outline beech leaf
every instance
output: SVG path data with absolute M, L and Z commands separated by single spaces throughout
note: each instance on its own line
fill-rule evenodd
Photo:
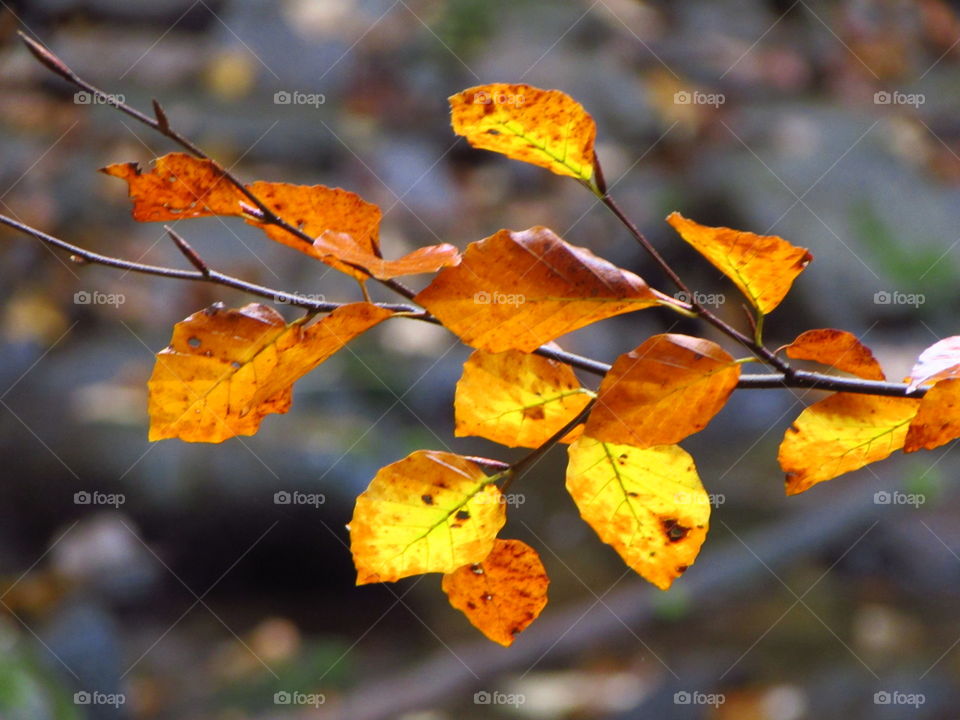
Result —
M 949 379 L 940 381 L 926 392 L 920 401 L 919 410 L 909 426 L 903 450 L 908 453 L 923 449 L 933 449 L 960 437 L 960 379 Z
M 668 445 L 642 449 L 627 445 L 608 443 L 583 435 L 570 446 L 566 485 L 583 518 L 606 544 L 610 544 L 633 570 L 664 591 L 693 563 L 707 534 L 711 509 L 708 496 L 702 486 L 692 458 L 680 446 Z
M 463 566 L 452 573 L 444 575 L 442 585 L 451 605 L 465 614 L 472 624 L 491 640 L 509 647 L 518 635 L 537 618 L 547 603 L 547 590 L 549 582 L 545 569 L 536 551 L 522 541 L 497 539 L 491 553 L 481 562 Z
M 446 452 L 421 450 L 381 469 L 364 492 L 358 496 L 349 529 L 358 585 L 376 582 L 391 582 L 407 576 L 430 572 L 450 573 L 465 565 L 483 561 L 493 549 L 495 537 L 506 521 L 505 506 L 501 493 L 493 483 L 498 478 L 485 474 L 479 465 L 461 456 Z
M 641 278 L 598 257 L 586 249 L 570 245 L 547 228 L 537 226 L 524 231 L 502 230 L 487 238 L 469 245 L 459 265 L 443 269 L 415 299 L 468 345 L 494 353 L 513 349 L 529 352 L 558 337 L 602 319 L 658 305 L 658 296 Z
M 870 380 L 884 380 L 885 376 L 883 370 L 870 349 L 862 343 L 850 332 L 834 329 L 817 329 L 804 332 L 784 349 L 789 358 L 813 361 Z
M 527 85 L 498 83 L 469 88 L 449 98 L 454 133 L 465 137 L 473 147 L 499 152 L 511 158 L 546 168 L 557 174 L 574 177 L 589 183 L 594 173 L 594 147 L 596 127 L 592 117 L 572 98 L 559 90 L 544 90 Z

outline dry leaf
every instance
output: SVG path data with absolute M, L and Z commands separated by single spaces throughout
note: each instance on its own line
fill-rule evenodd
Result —
M 812 260 L 812 256 L 807 249 L 795 246 L 777 236 L 764 236 L 723 227 L 710 227 L 701 225 L 674 212 L 666 219 L 682 237 L 731 280 L 760 312 L 766 314 L 778 306 L 788 292 L 794 280 Z
M 660 445 L 671 445 L 704 428 L 716 413 L 720 411 L 737 385 L 741 367 L 717 344 L 705 339 L 676 334 L 654 335 L 634 350 L 619 357 L 601 383 L 596 404 L 590 414 L 585 431 L 587 435 L 599 440 L 644 448 Z
M 469 88 L 449 98 L 454 133 L 466 137 L 473 147 L 499 152 L 511 158 L 547 168 L 557 174 L 571 176 L 589 183 L 593 175 L 596 127 L 592 118 L 580 104 L 564 93 L 556 90 L 544 90 L 527 85 L 500 83 Z
M 468 345 L 494 353 L 513 349 L 529 352 L 562 335 L 605 318 L 657 305 L 658 297 L 641 278 L 598 257 L 586 249 L 572 246 L 543 226 L 518 232 L 504 230 L 469 245 L 459 266 L 443 269 L 415 299 Z
M 464 565 L 481 562 L 493 550 L 495 537 L 506 521 L 505 507 L 501 493 L 493 483 L 495 476 L 487 476 L 477 464 L 459 455 L 436 451 L 419 451 L 381 469 L 364 492 L 358 496 L 353 516 L 349 526 L 352 552 L 357 573 L 357 584 L 394 581 L 407 576 L 430 572 L 450 573 Z
M 785 352 L 790 358 L 817 362 L 868 380 L 885 380 L 884 372 L 870 349 L 861 343 L 852 333 L 834 329 L 816 329 L 804 332 L 785 348 Z
M 175 326 L 170 346 L 159 352 L 149 385 L 150 441 L 173 437 L 192 442 L 219 442 L 237 435 L 254 435 L 266 414 L 288 412 L 292 399 L 292 385 L 340 349 L 353 338 L 390 316 L 391 312 L 368 303 L 354 303 L 340 308 L 310 325 L 294 323 L 288 326 L 276 311 L 262 304 L 250 304 L 238 310 L 216 305 L 192 315 Z
M 960 437 L 960 379 L 947 379 L 939 382 L 926 393 L 920 401 L 919 410 L 909 427 L 903 451 L 910 453 L 921 449 L 933 449 Z
M 451 573 L 444 575 L 442 585 L 451 605 L 465 614 L 472 624 L 491 640 L 509 647 L 518 635 L 537 618 L 547 603 L 547 590 L 549 582 L 544 566 L 535 550 L 521 541 L 497 539 L 492 552 L 482 562 L 466 565 Z

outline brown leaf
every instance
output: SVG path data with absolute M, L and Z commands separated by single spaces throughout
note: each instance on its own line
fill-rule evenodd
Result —
M 922 449 L 933 449 L 960 437 L 960 379 L 948 379 L 937 382 L 924 396 L 920 401 L 919 411 L 909 426 L 903 452 L 912 452 Z
M 870 349 L 859 341 L 852 333 L 834 329 L 817 329 L 803 332 L 784 350 L 790 358 L 813 361 L 870 380 L 885 380 L 884 372 Z
M 468 345 L 494 353 L 514 349 L 528 352 L 562 335 L 605 318 L 657 305 L 658 297 L 641 278 L 596 256 L 588 250 L 570 245 L 544 226 L 517 232 L 504 230 L 468 246 L 459 266 L 443 269 L 415 299 Z
M 717 344 L 705 339 L 676 334 L 654 335 L 634 350 L 619 357 L 600 385 L 597 401 L 587 422 L 585 433 L 598 440 L 643 448 L 674 444 L 686 437 L 703 429 L 714 415 L 722 409 L 739 380 L 740 366 Z
M 442 585 L 451 605 L 465 614 L 472 624 L 492 640 L 504 646 L 510 646 L 518 635 L 537 618 L 547 603 L 547 590 L 549 582 L 544 566 L 535 550 L 521 541 L 497 539 L 492 551 L 482 562 L 466 565 L 451 573 L 444 575 Z

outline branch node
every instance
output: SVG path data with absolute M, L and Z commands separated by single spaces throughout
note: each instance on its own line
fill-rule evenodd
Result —
M 152 102 L 154 112 L 157 122 L 157 129 L 164 133 L 168 133 L 170 130 L 169 121 L 162 107 L 157 99 L 153 99 Z

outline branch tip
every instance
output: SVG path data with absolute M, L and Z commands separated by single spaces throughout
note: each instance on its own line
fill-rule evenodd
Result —
M 205 276 L 209 276 L 210 270 L 206 263 L 184 238 L 179 235 L 169 226 L 163 226 L 172 240 L 180 251 L 188 260 L 191 264 Z

